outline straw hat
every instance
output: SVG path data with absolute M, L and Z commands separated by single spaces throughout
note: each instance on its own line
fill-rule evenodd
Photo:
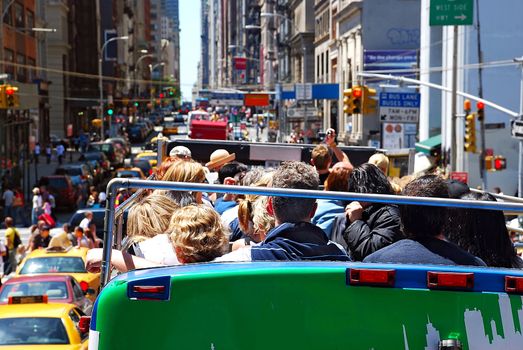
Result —
M 217 149 L 212 153 L 210 157 L 210 161 L 204 165 L 208 168 L 212 170 L 220 167 L 225 164 L 235 160 L 235 153 L 234 153 L 229 154 L 229 152 L 223 149 Z

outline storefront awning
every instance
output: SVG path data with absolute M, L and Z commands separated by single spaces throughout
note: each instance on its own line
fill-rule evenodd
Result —
M 437 135 L 420 142 L 415 143 L 415 148 L 417 152 L 421 152 L 428 155 L 432 155 L 434 150 L 435 150 L 441 147 L 442 140 L 441 135 L 441 134 Z

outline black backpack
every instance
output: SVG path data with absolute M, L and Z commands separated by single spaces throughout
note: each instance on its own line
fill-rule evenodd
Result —
M 15 228 L 15 231 L 13 243 L 14 250 L 16 250 L 19 245 L 23 243 L 22 242 L 19 234 L 17 230 Z

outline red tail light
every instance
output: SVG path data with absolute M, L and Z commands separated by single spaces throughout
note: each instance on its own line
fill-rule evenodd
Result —
M 505 292 L 510 293 L 523 294 L 523 277 L 506 276 L 505 279 Z
M 427 284 L 428 288 L 433 289 L 473 289 L 474 285 L 474 273 L 461 273 L 439 272 L 427 272 Z
M 85 281 L 81 281 L 80 284 L 80 286 L 83 292 L 86 292 L 89 287 L 89 284 Z
M 165 286 L 134 286 L 133 288 L 133 292 L 138 293 L 164 293 L 165 291 Z
M 91 316 L 82 316 L 78 324 L 78 329 L 79 329 L 81 333 L 88 333 L 89 331 Z
M 395 270 L 368 269 L 350 269 L 349 276 L 348 275 L 349 280 L 348 282 L 352 285 L 363 285 L 384 286 L 393 287 L 395 280 Z

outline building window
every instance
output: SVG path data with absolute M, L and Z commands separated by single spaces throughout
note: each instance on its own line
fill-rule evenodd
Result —
M 7 9 L 7 12 L 4 18 L 4 23 L 11 25 L 13 24 L 12 17 L 12 9 L 11 7 Z
M 15 18 L 15 27 L 18 28 L 25 28 L 24 13 L 24 8 L 22 4 L 16 3 L 14 4 Z
M 34 13 L 31 11 L 27 11 L 27 27 L 30 28 L 34 28 L 35 26 Z M 35 34 L 33 30 L 30 30 L 29 32 L 31 36 L 34 36 Z
M 26 72 L 26 68 L 23 66 L 17 66 L 16 70 L 17 80 L 18 81 L 22 82 L 26 82 L 27 77 Z M 17 53 L 17 64 L 21 65 L 25 65 L 25 56 L 22 54 Z
M 4 51 L 5 61 L 8 62 L 13 62 L 14 60 L 14 54 L 12 50 L 6 49 Z M 9 75 L 14 76 L 14 66 L 11 64 L 6 63 L 5 68 L 6 73 L 11 74 Z
M 29 75 L 28 73 L 29 82 L 32 82 L 37 79 L 37 75 L 36 70 L 35 68 L 30 68 L 29 71 Z M 27 65 L 32 67 L 36 67 L 36 62 L 35 60 L 31 58 L 27 58 Z

